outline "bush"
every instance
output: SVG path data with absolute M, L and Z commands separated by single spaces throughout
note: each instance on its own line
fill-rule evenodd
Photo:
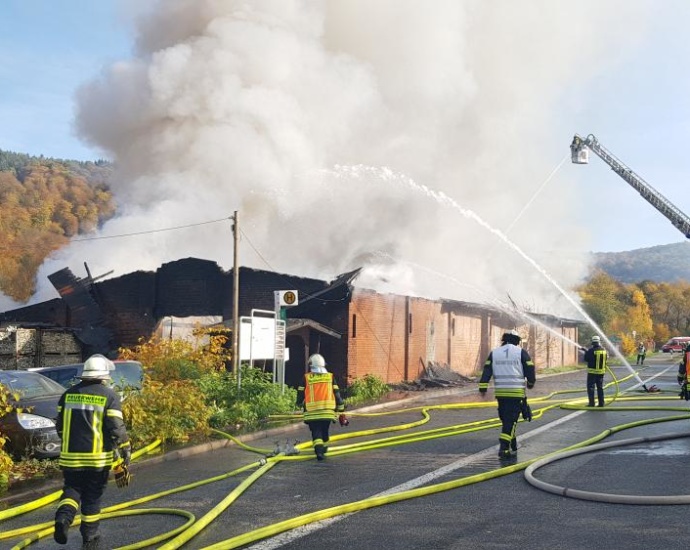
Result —
M 345 402 L 349 405 L 353 405 L 368 401 L 375 400 L 386 394 L 390 391 L 390 387 L 379 376 L 368 374 L 359 379 L 354 379 L 347 388 Z
M 0 493 L 6 490 L 9 484 L 9 478 L 13 463 L 12 459 L 4 450 L 4 446 L 6 442 L 6 437 L 0 432 Z M 0 418 L 13 410 L 13 408 L 10 402 L 10 395 L 4 386 L 0 386 Z
M 120 358 L 141 361 L 144 371 L 144 379 L 141 392 L 131 393 L 123 403 L 123 413 L 133 445 L 145 445 L 159 438 L 164 443 L 180 443 L 209 435 L 209 420 L 214 411 L 206 406 L 207 400 L 195 382 L 207 374 L 225 370 L 225 365 L 229 358 L 229 353 L 224 347 L 228 339 L 226 330 L 199 329 L 194 330 L 194 341 L 153 338 L 142 340 L 132 349 L 119 349 Z
M 294 411 L 296 399 L 296 390 L 285 386 L 281 391 L 281 386 L 273 383 L 271 374 L 263 372 L 261 370 L 244 365 L 241 369 L 240 388 L 238 388 L 237 377 L 233 372 L 207 373 L 196 382 L 206 399 L 206 403 L 213 411 L 210 421 L 212 427 L 223 430 L 248 430 L 258 427 L 271 415 L 288 413 Z
M 159 438 L 164 443 L 183 443 L 195 438 L 202 437 L 209 433 L 208 423 L 212 411 L 206 407 L 205 398 L 194 382 L 187 380 L 170 380 L 164 383 L 145 376 L 141 392 L 129 395 L 123 403 L 123 414 L 134 447 L 146 445 Z
M 193 340 L 151 338 L 147 340 L 142 339 L 133 349 L 121 348 L 118 355 L 122 359 L 140 361 L 144 367 L 145 372 L 154 380 L 165 382 L 169 380 L 186 380 L 199 379 L 204 373 L 224 371 L 231 358 L 230 351 L 225 348 L 228 338 L 228 331 L 224 329 L 206 329 L 198 328 L 193 331 Z

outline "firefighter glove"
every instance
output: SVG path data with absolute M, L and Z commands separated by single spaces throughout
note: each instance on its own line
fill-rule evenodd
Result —
M 349 420 L 345 414 L 343 413 L 341 413 L 338 418 L 338 419 L 340 426 L 348 426 L 349 424 Z
M 530 407 L 526 400 L 523 400 L 521 404 L 521 414 L 524 420 L 531 422 L 532 418 L 532 412 Z
M 128 466 L 121 464 L 114 469 L 114 477 L 118 488 L 123 488 L 128 486 L 131 479 L 131 475 L 129 471 Z
M 685 378 L 684 376 L 679 375 L 678 374 L 677 379 L 678 384 L 682 386 L 684 384 Z
M 129 466 L 131 461 L 131 446 L 129 442 L 128 442 L 117 449 L 117 453 L 122 460 L 122 464 L 125 466 Z

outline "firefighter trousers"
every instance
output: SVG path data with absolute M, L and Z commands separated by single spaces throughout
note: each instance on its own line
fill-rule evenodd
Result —
M 319 457 L 324 455 L 327 450 L 327 444 L 329 440 L 329 431 L 332 420 L 311 420 L 306 422 L 310 429 L 315 453 Z
M 80 531 L 84 542 L 89 542 L 97 536 L 101 509 L 101 498 L 107 485 L 109 470 L 75 470 L 64 468 L 63 472 L 64 484 L 62 493 L 55 516 L 55 521 L 61 521 L 71 525 L 77 513 L 81 507 L 81 518 Z
M 603 407 L 604 405 L 603 374 L 599 374 L 587 373 L 587 384 L 588 406 L 593 407 L 595 406 L 595 387 L 597 396 L 598 406 Z
M 498 407 L 498 414 L 502 424 L 501 433 L 499 437 L 500 449 L 517 451 L 516 428 L 520 416 L 523 398 L 509 397 L 497 397 Z

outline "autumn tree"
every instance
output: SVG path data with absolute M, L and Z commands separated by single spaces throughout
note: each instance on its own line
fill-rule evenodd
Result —
M 625 293 L 624 285 L 618 282 L 603 271 L 597 271 L 589 280 L 577 289 L 582 300 L 582 305 L 587 313 L 603 332 L 609 333 L 614 329 L 617 319 L 623 315 L 625 311 L 624 299 Z M 583 331 L 587 337 L 595 332 L 593 327 L 588 330 Z
M 18 301 L 27 301 L 35 291 L 37 270 L 51 253 L 67 245 L 70 238 L 96 229 L 101 223 L 114 215 L 115 205 L 105 183 L 107 174 L 113 170 L 109 165 L 40 158 L 0 151 L 0 233 L 3 237 L 0 243 L 0 291 Z

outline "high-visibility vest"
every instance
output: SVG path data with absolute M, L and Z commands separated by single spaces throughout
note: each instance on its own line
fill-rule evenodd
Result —
M 525 397 L 525 376 L 522 363 L 522 348 L 511 344 L 507 344 L 493 350 L 491 354 L 491 363 L 493 371 L 494 383 L 494 395 L 497 397 Z
M 333 374 L 328 372 L 324 373 L 310 373 L 305 374 L 305 409 L 307 412 L 324 409 L 331 409 L 335 410 L 336 404 L 335 395 L 333 389 Z

